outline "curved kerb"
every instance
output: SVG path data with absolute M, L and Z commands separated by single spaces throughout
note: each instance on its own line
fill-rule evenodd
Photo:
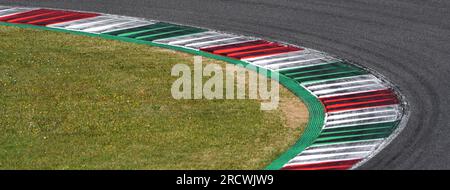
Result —
M 265 168 L 270 170 L 283 169 L 313 170 L 318 169 L 353 169 L 359 166 L 372 157 L 388 144 L 401 130 L 407 121 L 407 110 L 406 102 L 399 92 L 383 77 L 375 72 L 323 52 L 303 47 L 285 43 L 265 40 L 258 38 L 232 34 L 196 27 L 131 17 L 89 12 L 41 8 L 17 7 L 10 7 L 0 6 L 0 25 L 55 31 L 154 46 L 206 57 L 242 66 L 251 65 L 255 67 L 247 67 L 269 77 L 274 73 L 279 74 L 279 83 L 290 90 L 306 104 L 309 112 L 309 119 L 306 129 L 300 139 L 290 148 Z

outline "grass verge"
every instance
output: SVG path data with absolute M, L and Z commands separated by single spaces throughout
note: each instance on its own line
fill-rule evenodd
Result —
M 175 78 L 170 75 L 171 67 L 178 63 L 193 63 L 191 55 L 148 46 L 39 30 L 0 26 L 0 168 L 5 169 L 262 169 L 294 143 L 299 137 L 305 126 L 308 116 L 307 109 L 295 96 L 285 89 L 281 88 L 281 103 L 277 111 L 260 111 L 260 100 L 175 100 L 171 98 L 170 88 Z M 226 63 L 204 58 L 205 63 L 225 64 Z

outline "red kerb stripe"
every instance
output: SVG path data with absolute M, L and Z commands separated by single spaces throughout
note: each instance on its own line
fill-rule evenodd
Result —
M 348 110 L 366 108 L 398 104 L 399 102 L 396 96 L 393 91 L 387 89 L 385 90 L 380 90 L 368 92 L 337 96 L 322 98 L 320 98 L 325 107 L 327 112 L 332 112 Z
M 317 163 L 307 164 L 305 164 L 291 165 L 283 167 L 282 170 L 344 170 L 349 169 L 354 165 L 360 161 L 362 160 L 360 159 L 356 159 L 354 160 L 334 161 Z
M 251 41 L 247 42 L 232 44 L 228 45 L 214 46 L 200 49 L 203 51 L 212 52 L 219 50 L 223 50 L 226 49 L 235 48 L 251 46 L 263 44 L 267 44 L 271 42 L 269 42 L 264 40 L 254 40 L 256 41 Z
M 273 55 L 285 53 L 302 50 L 302 49 L 294 47 L 281 47 L 279 48 L 274 48 L 263 51 L 254 52 L 243 54 L 237 55 L 239 56 L 230 56 L 230 57 L 238 59 L 243 59 L 259 57 Z
M 32 16 L 46 13 L 51 12 L 51 10 L 45 9 L 36 9 L 38 10 L 33 10 L 21 13 L 19 13 L 7 16 L 0 17 L 0 21 L 7 22 L 10 20 L 16 19 L 19 18 L 23 18 Z
M 94 17 L 100 15 L 95 13 L 86 13 L 70 11 L 55 10 L 45 9 L 39 9 L 2 17 L 0 17 L 0 21 L 14 23 L 32 24 L 37 25 L 45 25 L 71 21 L 86 18 Z
M 235 48 L 223 49 L 214 51 L 213 53 L 217 54 L 221 54 L 225 55 L 233 53 L 248 51 L 256 50 L 271 47 L 278 47 L 274 44 L 270 43 L 265 43 L 267 44 L 262 44 L 247 46 Z
M 383 90 L 379 90 L 366 92 L 351 94 L 338 96 L 334 96 L 322 98 L 320 98 L 322 101 L 338 99 L 345 98 L 352 98 L 364 96 L 376 95 L 383 94 L 393 94 L 391 90 L 387 89 Z
M 227 45 L 210 47 L 202 49 L 201 50 L 216 54 L 234 58 L 238 59 L 251 58 L 271 55 L 285 53 L 293 51 L 298 51 L 303 49 L 295 47 L 267 41 L 263 40 L 256 40 L 254 41 L 246 42 Z
M 46 25 L 55 24 L 72 21 L 76 20 L 89 18 L 99 16 L 99 14 L 87 13 L 77 13 L 69 15 L 63 17 L 47 19 L 46 21 L 35 22 L 32 24 L 39 25 Z

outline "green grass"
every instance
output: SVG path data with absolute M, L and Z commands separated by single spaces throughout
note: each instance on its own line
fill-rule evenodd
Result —
M 173 100 L 170 89 L 175 78 L 170 75 L 172 66 L 178 63 L 192 64 L 193 56 L 148 46 L 39 30 L 0 26 L 0 169 L 262 169 L 293 144 L 299 137 L 307 121 L 307 111 L 297 98 L 285 89 L 281 90 L 282 101 L 279 109 L 274 111 L 260 111 L 260 100 Z M 215 63 L 226 64 L 206 58 L 205 63 Z

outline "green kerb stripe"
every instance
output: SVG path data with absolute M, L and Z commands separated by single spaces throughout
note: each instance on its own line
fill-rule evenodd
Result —
M 323 129 L 321 134 L 328 134 L 339 133 L 345 131 L 354 131 L 367 129 L 382 128 L 392 128 L 396 126 L 397 124 L 397 122 L 387 122 L 383 123 L 379 123 L 362 125 L 352 126 L 343 127 L 333 128 Z
M 277 71 L 281 73 L 285 73 L 296 72 L 294 71 L 300 69 L 304 68 L 311 67 L 309 66 L 295 66 L 293 67 L 281 68 Z M 331 64 L 338 63 L 342 61 L 331 61 L 329 62 L 317 63 L 316 66 Z
M 182 31 L 186 30 L 186 29 L 175 27 L 169 27 L 171 28 L 166 28 L 150 31 L 134 35 L 128 37 L 136 38 L 137 39 L 141 39 L 158 35 L 162 35 L 170 33 Z
M 203 32 L 207 30 L 201 29 L 187 29 L 189 30 L 174 31 L 161 34 L 154 35 L 145 37 L 146 38 L 141 38 L 141 40 L 150 41 L 162 39 L 174 37 L 176 37 L 193 34 Z
M 313 143 L 316 145 L 323 144 L 330 144 L 337 143 L 350 142 L 359 141 L 376 139 L 380 138 L 384 138 L 388 136 L 389 136 L 390 133 L 367 133 L 369 134 L 353 135 L 343 136 L 333 137 L 335 138 L 330 137 L 319 139 L 315 139 L 317 140 Z
M 349 67 L 341 62 L 334 62 L 332 63 L 324 64 L 309 66 L 298 68 L 288 70 L 280 71 L 280 73 L 287 75 L 289 75 L 297 73 L 301 73 L 307 71 L 313 71 L 320 70 L 326 68 L 330 68 L 328 69 L 335 68 Z
M 104 34 L 112 35 L 117 36 L 122 34 L 138 32 L 148 30 L 150 30 L 156 27 L 160 27 L 167 26 L 170 24 L 162 23 L 155 23 L 157 24 L 153 24 L 142 26 L 121 30 L 105 33 Z
M 288 75 L 286 76 L 293 78 L 305 78 L 323 75 L 326 74 L 333 73 L 346 72 L 359 71 L 359 70 L 355 68 L 339 67 L 330 67 L 326 68 L 322 68 L 320 69 L 307 71 L 303 72 L 299 72 Z
M 318 65 L 302 67 L 287 69 L 280 71 L 280 73 L 297 81 L 301 83 L 308 82 L 323 80 L 327 80 L 353 76 L 360 75 L 368 73 L 362 69 L 358 67 L 353 66 L 347 63 L 342 61 L 337 62 L 332 62 Z
M 168 31 L 172 31 L 178 29 L 179 29 L 179 27 L 169 26 L 166 26 L 162 27 L 155 27 L 151 29 L 144 30 L 127 33 L 124 33 L 117 36 L 125 37 L 134 38 L 141 36 L 148 35 L 146 34 L 151 34 Z
M 320 134 L 319 139 L 321 139 L 331 137 L 342 136 L 357 135 L 361 135 L 375 133 L 389 133 L 392 131 L 392 127 L 382 127 L 378 128 L 371 128 L 354 130 L 337 132 L 329 133 L 321 133 L 321 136 Z
M 357 70 L 355 71 L 343 71 L 339 72 L 329 73 L 318 75 L 305 77 L 295 78 L 295 80 L 301 83 L 306 82 L 318 81 L 323 80 L 334 79 L 346 77 L 361 75 L 366 74 L 366 72 L 365 71 Z
M 187 26 L 183 26 L 172 24 L 161 22 L 159 22 L 154 24 L 133 28 L 107 33 L 104 34 L 111 35 L 122 37 L 133 38 L 140 40 L 150 41 L 167 38 L 180 36 L 197 33 L 207 31 L 204 29 L 196 28 Z

